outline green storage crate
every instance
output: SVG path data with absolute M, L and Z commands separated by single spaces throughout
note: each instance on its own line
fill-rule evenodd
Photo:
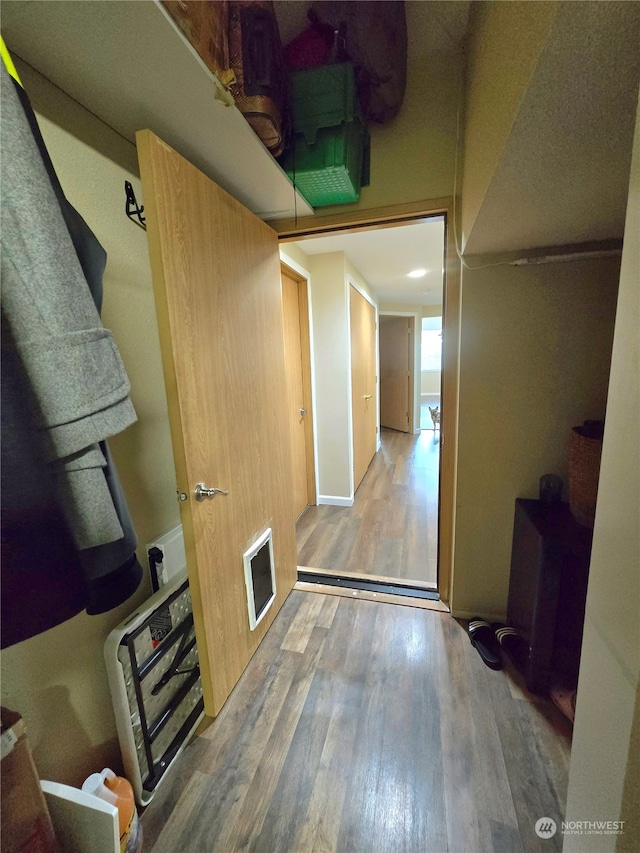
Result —
M 369 184 L 369 136 L 365 125 L 356 120 L 335 127 L 323 128 L 318 131 L 315 144 L 307 144 L 302 134 L 296 135 L 293 146 L 284 161 L 284 169 L 302 194 L 313 207 L 353 202 L 359 199 L 361 186 Z
M 344 122 L 350 122 L 360 115 L 357 99 L 353 66 L 350 62 L 346 62 L 305 69 L 292 73 L 290 77 L 291 109 L 293 132 L 303 134 L 306 143 L 310 145 L 314 144 L 319 129 L 336 126 Z

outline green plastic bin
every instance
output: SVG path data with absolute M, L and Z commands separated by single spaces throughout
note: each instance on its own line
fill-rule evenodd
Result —
M 296 135 L 293 146 L 284 162 L 284 169 L 302 194 L 313 207 L 353 202 L 359 199 L 361 186 L 368 184 L 369 150 L 369 136 L 365 125 L 358 120 L 318 130 L 315 144 L 307 144 L 302 134 Z
M 293 132 L 302 134 L 307 144 L 311 145 L 315 143 L 319 129 L 336 126 L 346 122 L 350 122 L 360 115 L 357 99 L 354 71 L 351 62 L 346 62 L 305 69 L 292 73 L 290 77 L 291 109 Z

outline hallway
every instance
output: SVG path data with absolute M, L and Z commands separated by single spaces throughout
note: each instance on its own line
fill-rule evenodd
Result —
M 309 506 L 297 522 L 298 566 L 421 582 L 435 587 L 437 582 L 437 531 L 438 517 L 439 431 L 424 431 L 418 434 L 408 434 L 381 428 L 381 449 L 376 453 L 358 490 L 352 507 Z
M 562 834 L 543 840 L 534 831 L 536 820 L 547 815 L 559 823 L 564 815 L 570 745 L 570 725 L 551 702 L 527 695 L 511 669 L 495 673 L 482 664 L 463 627 L 448 615 L 415 608 L 293 591 L 215 722 L 207 719 L 142 817 L 146 849 L 152 853 L 321 853 L 446 853 L 555 853 L 562 848 Z

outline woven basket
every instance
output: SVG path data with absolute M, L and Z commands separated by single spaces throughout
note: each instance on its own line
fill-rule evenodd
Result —
M 569 455 L 569 499 L 571 511 L 580 525 L 593 527 L 594 523 L 602 447 L 603 423 L 599 422 L 587 421 L 582 427 L 574 427 L 571 432 Z

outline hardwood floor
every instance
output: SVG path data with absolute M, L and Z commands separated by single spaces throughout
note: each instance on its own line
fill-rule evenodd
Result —
M 531 700 L 509 671 L 491 672 L 470 645 L 465 629 L 448 615 L 400 606 L 293 591 L 217 719 L 185 749 L 142 817 L 146 853 L 314 853 L 340 851 L 359 853 L 523 853 L 561 850 L 562 834 L 545 841 L 535 835 L 534 822 L 545 815 L 560 823 L 564 815 L 569 755 L 569 724 L 549 701 Z
M 376 454 L 358 490 L 352 507 L 309 506 L 297 523 L 298 565 L 335 571 L 388 577 L 393 579 L 414 580 L 437 586 L 437 553 L 439 434 L 427 431 L 416 434 L 408 434 L 381 428 L 381 448 Z

